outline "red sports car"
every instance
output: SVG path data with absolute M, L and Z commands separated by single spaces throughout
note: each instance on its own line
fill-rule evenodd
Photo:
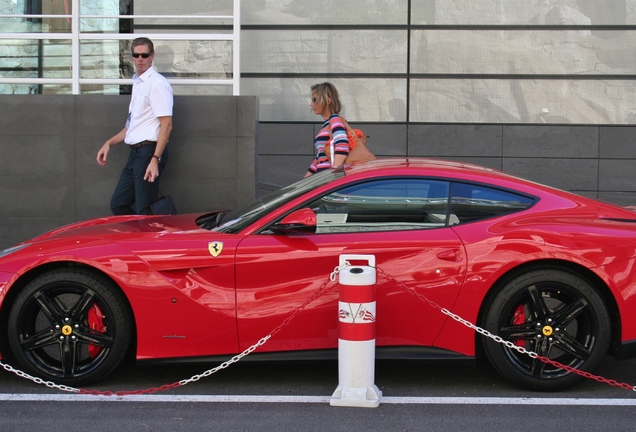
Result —
M 376 358 L 460 360 L 485 356 L 502 376 L 527 389 L 561 390 L 584 379 L 570 368 L 592 372 L 608 352 L 621 359 L 636 357 L 636 212 L 531 182 L 491 169 L 463 163 L 421 159 L 383 159 L 320 173 L 283 188 L 237 211 L 167 216 L 123 216 L 94 219 L 61 228 L 0 252 L 0 347 L 3 359 L 28 373 L 65 385 L 84 385 L 106 377 L 132 352 L 138 360 L 187 360 L 218 361 L 247 349 L 278 326 L 327 283 L 342 254 L 374 254 L 379 274 L 377 283 Z M 290 359 L 338 358 L 338 286 L 334 283 L 247 358 Z M 509 342 L 503 345 L 440 311 L 433 303 Z M 516 346 L 538 354 L 539 359 L 519 351 Z

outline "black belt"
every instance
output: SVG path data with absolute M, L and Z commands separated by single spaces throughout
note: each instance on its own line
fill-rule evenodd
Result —
M 150 141 L 146 140 L 135 144 L 130 145 L 129 144 L 130 148 L 138 148 L 142 146 L 155 144 L 158 142 L 154 141 Z

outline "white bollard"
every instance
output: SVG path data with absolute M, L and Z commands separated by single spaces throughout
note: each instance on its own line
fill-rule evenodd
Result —
M 368 262 L 369 266 L 347 266 L 339 272 L 339 327 L 338 355 L 339 369 L 339 384 L 330 400 L 330 406 L 365 407 L 378 407 L 382 393 L 374 383 L 376 297 L 375 292 L 376 276 L 374 255 L 340 255 L 340 267 L 352 260 L 363 260 Z

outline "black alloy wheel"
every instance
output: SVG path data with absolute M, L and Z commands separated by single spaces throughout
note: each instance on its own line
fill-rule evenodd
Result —
M 114 283 L 100 274 L 84 269 L 64 269 L 47 273 L 33 280 L 20 292 L 10 310 L 8 328 L 8 338 L 11 350 L 19 368 L 32 375 L 60 384 L 78 386 L 96 382 L 111 373 L 121 362 L 130 347 L 133 336 L 133 322 L 131 310 L 124 296 Z
M 600 295 L 589 282 L 575 274 L 558 269 L 548 268 L 528 272 L 510 281 L 485 306 L 481 326 L 490 332 L 527 350 L 566 366 L 591 373 L 602 360 L 609 348 L 611 331 L 609 313 Z M 495 369 L 505 378 L 515 384 L 531 390 L 548 391 L 559 391 L 570 387 L 582 381 L 583 377 L 560 366 L 548 363 L 498 343 L 489 338 L 484 338 L 483 345 L 486 355 Z

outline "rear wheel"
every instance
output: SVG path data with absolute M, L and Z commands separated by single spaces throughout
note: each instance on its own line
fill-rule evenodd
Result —
M 40 378 L 62 384 L 77 386 L 95 382 L 109 374 L 120 364 L 129 348 L 133 337 L 133 323 L 132 314 L 126 299 L 112 281 L 96 273 L 80 269 L 66 269 L 49 272 L 35 279 L 20 292 L 10 310 L 8 326 L 8 338 L 12 353 L 21 369 Z
M 575 274 L 555 269 L 533 270 L 516 278 L 498 292 L 484 311 L 482 327 L 508 341 L 567 366 L 589 372 L 596 368 L 608 351 L 611 331 L 609 314 L 600 296 L 590 283 Z M 487 338 L 484 342 L 484 350 L 494 368 L 506 379 L 525 388 L 544 391 L 558 391 L 575 385 L 584 378 L 561 367 L 545 363 Z

